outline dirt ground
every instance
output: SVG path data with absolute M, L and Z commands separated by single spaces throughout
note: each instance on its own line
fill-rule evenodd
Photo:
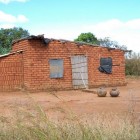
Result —
M 92 115 L 95 113 L 111 113 L 122 114 L 133 108 L 136 112 L 140 112 L 140 78 L 138 79 L 129 78 L 127 81 L 128 82 L 127 86 L 119 87 L 118 88 L 120 91 L 120 96 L 118 97 L 110 97 L 109 93 L 107 94 L 107 97 L 99 97 L 95 94 L 89 93 L 84 92 L 80 90 L 63 91 L 51 92 L 40 92 L 36 93 L 18 92 L 4 92 L 0 93 L 0 115 L 5 116 L 12 115 L 13 109 L 17 108 L 17 110 L 22 107 L 32 108 L 32 105 L 40 105 L 45 111 L 50 118 L 57 119 L 62 119 L 64 118 L 70 113 L 77 115 L 81 118 L 85 116 Z M 105 89 L 109 92 L 111 87 Z M 137 101 L 133 101 L 133 99 L 135 100 Z

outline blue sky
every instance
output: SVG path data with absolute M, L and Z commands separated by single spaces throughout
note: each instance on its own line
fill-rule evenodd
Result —
M 85 32 L 91 32 L 99 38 L 109 37 L 113 40 L 115 40 L 122 44 L 126 45 L 130 49 L 134 50 L 136 52 L 140 52 L 140 42 L 139 44 L 140 36 L 140 0 L 0 0 L 0 28 L 21 27 L 28 30 L 32 34 L 38 35 L 39 34 L 44 34 L 47 38 L 65 39 L 72 40 L 76 38 L 80 33 Z

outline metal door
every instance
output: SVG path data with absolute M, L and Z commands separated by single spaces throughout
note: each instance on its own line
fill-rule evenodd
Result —
M 87 56 L 83 55 L 76 55 L 71 57 L 72 73 L 72 80 L 73 88 L 77 89 L 80 88 L 88 88 L 88 76 L 87 61 Z

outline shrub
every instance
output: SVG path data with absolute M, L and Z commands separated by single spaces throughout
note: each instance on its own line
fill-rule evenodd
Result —
M 134 53 L 130 55 L 132 56 L 128 57 L 127 55 L 126 60 L 126 69 L 125 67 L 126 71 L 126 75 L 129 75 L 140 76 L 140 54 L 138 53 L 139 54 Z

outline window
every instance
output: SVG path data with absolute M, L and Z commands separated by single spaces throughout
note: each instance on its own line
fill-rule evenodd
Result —
M 101 58 L 100 61 L 100 67 L 98 68 L 100 72 L 106 73 L 107 74 L 111 74 L 112 72 L 112 58 L 108 57 L 109 58 Z
M 62 78 L 63 76 L 63 59 L 51 59 L 49 60 L 50 68 L 50 78 Z

